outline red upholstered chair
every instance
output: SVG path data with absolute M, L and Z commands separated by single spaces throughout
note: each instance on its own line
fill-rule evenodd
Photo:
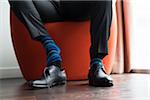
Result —
M 68 80 L 78 80 L 87 79 L 88 70 L 89 68 L 90 58 L 89 53 L 90 41 L 90 37 L 89 28 L 90 24 L 89 21 L 84 21 L 82 22 L 64 22 L 50 23 L 46 23 L 45 26 L 48 31 L 50 35 L 55 41 L 57 45 L 61 48 L 61 54 L 63 61 L 63 67 L 64 67 L 67 74 Z M 45 52 L 41 44 L 38 42 L 31 39 L 27 29 L 25 27 L 17 18 L 14 14 L 15 13 L 11 12 L 11 32 L 12 40 L 16 56 L 22 73 L 24 78 L 27 80 L 32 80 L 40 78 L 46 65 L 46 57 Z M 107 73 L 109 74 L 111 69 L 110 65 L 113 58 L 115 49 L 116 31 L 114 19 L 113 22 L 111 30 L 111 35 L 109 41 L 109 56 L 106 57 L 104 61 Z

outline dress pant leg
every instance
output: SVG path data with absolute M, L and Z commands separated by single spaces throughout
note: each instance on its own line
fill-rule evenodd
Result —
M 56 9 L 57 9 L 56 6 L 54 8 L 54 2 L 50 0 L 38 1 L 25 0 L 21 1 L 13 1 L 11 0 L 9 1 L 10 5 L 11 8 L 15 14 L 26 27 L 28 30 L 32 39 L 37 39 L 35 38 L 39 36 L 43 36 L 48 35 L 48 33 L 46 29 L 44 27 L 43 23 L 49 21 L 59 20 L 60 17 Z
M 108 54 L 108 40 L 110 33 L 110 29 L 112 18 L 112 1 L 108 0 L 96 0 L 92 1 L 62 1 L 61 4 L 63 11 L 63 13 L 65 20 L 69 20 L 80 21 L 90 19 L 91 24 L 90 25 L 91 42 L 90 53 L 91 59 L 96 58 L 102 58 L 106 55 Z
M 106 1 L 95 1 L 95 3 L 91 4 L 94 6 L 91 11 L 90 20 L 91 24 L 90 29 L 91 36 L 91 40 L 90 55 L 91 59 L 95 58 L 99 58 L 101 59 L 107 55 L 108 53 L 108 41 L 110 34 L 110 29 L 112 18 L 112 1 L 108 1 L 110 0 Z

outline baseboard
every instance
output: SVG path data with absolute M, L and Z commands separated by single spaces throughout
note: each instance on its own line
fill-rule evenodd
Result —
M 134 73 L 139 73 L 146 74 L 150 74 L 150 69 L 133 69 L 129 72 Z M 142 67 L 141 66 L 141 68 L 142 68 Z
M 6 67 L 8 68 L 1 67 L 0 70 L 0 79 L 11 78 L 18 78 L 22 77 L 22 74 L 19 67 L 15 66 L 17 67 Z

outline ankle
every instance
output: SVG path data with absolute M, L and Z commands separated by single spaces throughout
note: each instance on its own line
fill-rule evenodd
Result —
M 47 67 L 49 67 L 53 66 L 57 67 L 61 69 L 62 63 L 59 59 L 58 61 L 53 62 L 47 65 Z
M 93 65 L 102 64 L 102 59 L 98 58 L 93 58 L 90 63 L 91 68 Z
M 48 66 L 50 66 L 54 65 L 55 66 L 61 68 L 61 61 L 54 61 L 56 62 L 52 62 L 51 65 Z

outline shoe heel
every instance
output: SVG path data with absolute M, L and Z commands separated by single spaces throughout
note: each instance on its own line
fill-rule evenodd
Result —
M 95 85 L 92 79 L 89 79 L 89 85 L 91 86 Z
M 66 84 L 66 81 L 61 81 L 57 83 L 59 84 L 57 85 L 62 85 Z

